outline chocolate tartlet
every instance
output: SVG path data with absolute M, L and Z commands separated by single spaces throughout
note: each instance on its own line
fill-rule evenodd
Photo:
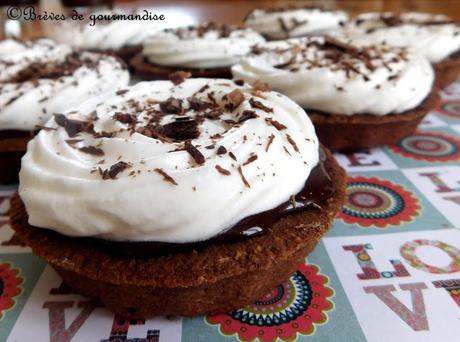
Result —
M 290 6 L 255 9 L 249 12 L 244 20 L 245 24 L 263 35 L 269 40 L 278 40 L 296 37 L 321 34 L 327 31 L 337 29 L 344 25 L 348 19 L 348 15 L 342 11 L 328 9 L 316 6 L 310 6 Z
M 408 48 L 411 52 L 424 56 L 432 63 L 436 73 L 435 86 L 440 89 L 444 88 L 457 79 L 460 74 L 460 27 L 456 22 L 446 15 L 415 12 L 397 13 L 386 12 L 382 13 L 363 13 L 350 22 L 341 30 L 335 33 L 340 37 L 347 39 L 354 44 L 363 45 L 384 43 L 392 46 Z
M 21 164 L 21 157 L 23 156 L 27 146 L 28 141 L 33 138 L 34 133 L 25 131 L 15 130 L 7 130 L 3 131 L 0 131 L 0 164 L 2 167 L 0 173 L 0 184 L 8 184 L 17 182 Z
M 454 82 L 459 78 L 460 74 L 460 51 L 457 51 L 448 57 L 437 63 L 434 63 L 433 66 L 436 72 L 435 86 L 440 89 L 443 89 Z
M 69 45 L 79 50 L 92 52 L 103 53 L 115 56 L 127 63 L 137 54 L 142 51 L 142 43 L 149 35 L 154 33 L 159 30 L 160 24 L 155 20 L 150 20 L 142 19 L 146 14 L 142 11 L 128 12 L 119 8 L 105 9 L 101 7 L 97 9 L 93 9 L 86 3 L 83 14 L 85 20 L 67 20 L 59 22 L 53 22 L 45 23 L 44 29 L 46 36 L 60 43 Z M 95 24 L 90 20 L 90 16 L 96 18 Z M 106 5 L 103 0 L 98 6 Z M 71 8 L 67 10 L 71 13 Z M 79 11 L 83 10 L 80 6 Z M 70 7 L 74 6 L 66 5 Z
M 12 227 L 26 245 L 32 248 L 34 253 L 44 259 L 58 272 L 69 287 L 81 294 L 100 300 L 107 308 L 123 317 L 142 318 L 161 315 L 193 316 L 208 313 L 223 313 L 246 306 L 281 283 L 296 271 L 297 267 L 314 248 L 330 227 L 345 198 L 346 175 L 328 151 L 324 149 L 326 157 L 324 165 L 335 190 L 334 196 L 310 206 L 307 210 L 281 217 L 268 227 L 265 234 L 239 242 L 210 245 L 203 249 L 146 259 L 144 250 L 157 247 L 126 246 L 127 254 L 132 256 L 133 250 L 141 248 L 141 257 L 136 258 L 113 254 L 113 250 L 123 253 L 123 246 L 117 245 L 107 251 L 108 247 L 102 248 L 97 244 L 69 237 L 29 225 L 27 213 L 19 196 L 14 194 L 11 201 L 10 222 Z M 241 286 L 244 282 L 246 291 L 241 292 Z
M 147 80 L 167 80 L 169 74 L 180 70 L 190 73 L 194 77 L 223 78 L 231 78 L 230 66 L 239 60 L 239 58 L 249 52 L 252 45 L 264 42 L 264 38 L 252 29 L 235 26 L 217 24 L 213 22 L 196 26 L 191 26 L 174 29 L 168 29 L 154 33 L 143 42 L 143 51 L 132 58 L 130 64 L 140 78 Z
M 402 138 L 413 133 L 421 120 L 436 104 L 438 96 L 433 87 L 434 72 L 429 62 L 423 57 L 411 54 L 404 48 L 390 47 L 384 44 L 361 47 L 356 46 L 330 36 L 301 38 L 277 42 L 270 42 L 254 48 L 252 54 L 242 59 L 239 64 L 232 67 L 233 78 L 253 82 L 259 80 L 268 84 L 271 88 L 292 98 L 306 110 L 315 126 L 320 141 L 330 149 L 342 151 L 350 151 L 396 143 Z
M 435 107 L 439 99 L 439 93 L 433 90 L 428 97 L 423 101 L 421 105 L 410 111 L 398 114 L 391 114 L 379 117 L 369 114 L 361 114 L 349 116 L 328 113 L 326 114 L 313 110 L 308 110 L 307 112 L 315 126 L 316 132 L 320 141 L 324 142 L 330 149 L 337 151 L 355 151 L 361 149 L 369 149 L 381 146 L 395 144 L 405 137 L 411 135 L 416 129 L 419 124 L 430 110 Z
M 207 313 L 220 313 L 247 305 L 289 277 L 328 230 L 345 197 L 346 176 L 329 151 L 319 145 L 310 121 L 299 106 L 281 94 L 246 85 L 237 85 L 230 80 L 190 79 L 175 82 L 163 81 L 140 83 L 97 106 L 83 106 L 77 109 L 78 113 L 55 117 L 54 131 L 41 131 L 32 142 L 21 169 L 19 193 L 11 198 L 10 223 L 21 239 L 54 268 L 71 288 L 84 295 L 98 299 L 111 310 L 124 317 L 143 318 L 159 315 L 177 315 L 190 316 Z M 53 156 L 53 161 L 40 158 L 42 154 Z M 242 294 L 241 283 L 247 284 Z
M 118 89 L 128 84 L 129 75 L 123 63 L 114 58 L 97 54 L 73 52 L 69 46 L 57 44 L 49 40 L 39 40 L 31 42 L 22 42 L 10 39 L 0 42 L 0 67 L 3 76 L 0 80 L 0 160 L 2 167 L 0 171 L 0 183 L 8 183 L 17 182 L 17 177 L 20 167 L 20 159 L 25 152 L 27 143 L 39 129 L 45 128 L 46 122 L 54 113 L 63 111 L 90 98 L 100 95 L 108 91 Z

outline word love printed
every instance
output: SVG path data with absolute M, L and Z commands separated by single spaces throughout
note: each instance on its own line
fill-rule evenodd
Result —
M 460 331 L 458 321 L 460 314 L 460 231 L 456 229 L 442 229 L 442 230 L 392 234 L 325 238 L 324 243 L 364 332 L 369 341 L 397 340 L 418 341 L 448 340 L 448 336 L 458 335 Z
M 99 305 L 85 298 L 75 294 L 65 286 L 54 270 L 47 266 L 43 272 L 15 324 L 9 336 L 8 341 L 63 342 L 84 342 L 88 341 L 103 342 L 115 341 L 134 342 L 146 342 L 181 341 L 182 327 L 182 320 L 178 318 L 173 319 L 159 318 L 144 320 L 128 320 L 118 317 Z
M 460 208 L 460 166 L 453 165 L 451 166 L 444 166 L 425 168 L 407 169 L 402 171 L 408 178 L 431 202 L 437 209 L 441 212 L 456 226 L 460 226 L 460 215 L 458 215 Z

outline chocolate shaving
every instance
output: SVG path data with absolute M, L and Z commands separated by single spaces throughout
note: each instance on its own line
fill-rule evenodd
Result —
M 203 154 L 193 145 L 189 142 L 186 142 L 185 145 L 185 149 L 195 161 L 198 164 L 204 164 L 205 162 L 205 158 Z
M 230 174 L 232 173 L 228 170 L 224 168 L 219 165 L 215 165 L 216 170 L 220 173 L 226 176 L 232 175 Z
M 95 110 L 94 110 L 88 114 L 88 118 L 93 121 L 97 121 L 99 119 L 97 115 L 97 111 Z
M 290 156 L 291 156 L 291 154 L 286 147 L 286 146 L 283 145 L 283 148 L 286 153 Z
M 213 108 L 216 106 L 215 103 L 211 102 L 204 101 L 195 97 L 190 97 L 186 100 L 188 100 L 191 110 L 192 109 L 196 111 L 203 111 L 207 109 Z
M 223 24 L 219 24 L 212 22 L 208 23 L 204 23 L 197 26 L 189 26 L 172 29 L 166 29 L 165 32 L 170 32 L 174 34 L 181 39 L 186 39 L 192 35 L 193 36 L 203 37 L 207 32 L 216 31 L 218 38 L 222 38 L 229 37 L 233 31 L 242 29 L 238 26 Z
M 72 137 L 81 132 L 94 133 L 94 127 L 91 122 L 71 119 L 68 119 L 65 115 L 61 114 L 54 114 L 54 119 L 57 124 L 65 129 L 69 137 Z
M 225 98 L 228 102 L 225 106 L 226 110 L 232 111 L 240 105 L 244 100 L 244 94 L 238 89 L 234 89 L 234 90 L 226 95 Z
M 296 60 L 296 55 L 293 55 L 285 62 L 274 65 L 272 65 L 276 68 L 280 69 L 284 69 L 293 64 Z
M 242 169 L 240 165 L 238 168 L 238 171 L 242 180 L 246 187 L 250 188 L 250 185 L 244 175 Z
M 245 81 L 240 79 L 238 80 L 234 80 L 233 82 L 238 86 L 243 86 L 245 82 L 243 82 Z
M 362 75 L 365 81 L 369 81 L 369 77 L 361 72 L 361 71 L 352 64 L 346 61 L 343 61 L 342 64 L 346 69 L 346 73 L 348 69 L 349 70 L 353 71 L 358 74 Z
M 34 129 L 37 130 L 51 131 L 55 131 L 56 129 L 57 128 L 51 127 L 50 127 L 39 125 L 35 125 Z
M 259 109 L 264 111 L 268 113 L 272 113 L 273 112 L 273 108 L 269 108 L 259 101 L 258 101 L 253 98 L 252 97 L 249 101 L 250 104 L 252 108 Z
M 37 79 L 58 79 L 62 77 L 71 75 L 78 69 L 83 66 L 93 69 L 98 65 L 99 59 L 84 58 L 80 53 L 76 52 L 67 56 L 63 62 L 57 63 L 49 63 L 37 62 L 29 64 L 28 67 L 20 71 L 13 77 L 3 82 L 6 83 L 22 83 L 30 80 L 34 85 L 37 85 Z
M 132 165 L 126 162 L 120 161 L 115 164 L 114 164 L 109 168 L 105 170 L 103 170 L 100 168 L 98 169 L 100 174 L 104 180 L 109 179 L 116 179 L 116 176 L 121 172 L 130 167 Z
M 173 139 L 182 141 L 192 139 L 199 137 L 200 133 L 197 121 L 194 119 L 188 117 L 183 120 L 178 120 L 181 118 L 177 118 L 175 122 L 173 122 L 163 125 L 163 132 L 166 137 Z
M 163 133 L 163 129 L 161 126 L 154 124 L 150 124 L 143 127 L 141 127 L 137 128 L 136 132 L 145 136 L 163 141 L 169 141 Z
M 381 16 L 380 14 L 380 19 L 386 26 L 390 26 L 390 27 L 394 26 L 398 26 L 403 24 L 403 21 L 401 17 L 400 16 L 392 15 L 386 15 L 382 14 Z
M 7 101 L 4 105 L 5 106 L 7 106 L 11 104 L 24 94 L 21 93 L 20 95 L 13 97 Z
M 211 136 L 210 137 L 210 138 L 215 140 L 218 139 L 222 139 L 223 137 L 221 134 L 217 133 Z
M 169 80 L 175 85 L 177 85 L 183 83 L 185 80 L 186 79 L 191 77 L 193 75 L 189 72 L 181 71 L 179 70 L 168 75 Z
M 286 134 L 287 139 L 288 141 L 292 146 L 296 152 L 299 152 L 298 146 L 297 145 L 293 139 L 289 134 Z
M 84 140 L 82 139 L 68 139 L 64 141 L 66 142 L 66 143 L 70 145 L 73 145 L 78 143 Z
M 332 47 L 337 49 L 342 52 L 346 53 L 353 57 L 357 58 L 363 62 L 368 70 L 373 71 L 375 70 L 375 67 L 372 65 L 370 56 L 366 49 L 361 49 L 336 39 L 330 36 L 325 36 L 324 41 L 325 39 L 324 47 Z M 362 74 L 356 69 L 351 69 L 360 74 Z
M 247 120 L 259 117 L 260 116 L 256 114 L 255 111 L 249 110 L 244 110 L 238 121 L 238 123 L 241 123 L 247 121 Z
M 95 138 L 111 138 L 115 136 L 116 136 L 116 132 L 109 132 L 103 131 L 101 132 L 94 132 L 92 133 Z
M 225 154 L 227 153 L 227 149 L 224 146 L 220 145 L 217 150 L 217 154 L 220 155 Z
M 267 153 L 275 137 L 272 133 L 269 137 L 269 139 L 265 150 Z
M 281 123 L 275 120 L 270 118 L 266 118 L 265 120 L 268 124 L 273 126 L 274 127 L 278 130 L 280 131 L 286 129 L 287 127 Z
M 271 90 L 268 84 L 263 82 L 259 80 L 257 80 L 252 84 L 252 88 L 257 91 L 261 91 L 262 92 Z
M 160 109 L 166 114 L 181 114 L 185 111 L 184 110 L 182 106 L 182 101 L 183 100 L 171 97 L 165 101 L 161 102 L 160 103 Z
M 102 156 L 104 155 L 104 151 L 101 149 L 97 147 L 93 146 L 86 146 L 79 148 L 80 149 L 78 150 L 84 153 L 96 156 Z
M 250 156 L 246 161 L 246 162 L 243 163 L 243 166 L 245 166 L 253 162 L 258 159 L 258 156 L 254 154 L 255 155 Z
M 126 89 L 124 89 L 116 91 L 116 95 L 122 95 L 128 92 L 130 90 Z
M 117 112 L 111 117 L 115 120 L 125 124 L 132 124 L 136 122 L 136 118 L 134 115 L 125 113 Z
M 232 153 L 230 150 L 229 155 L 234 161 L 237 161 L 237 159 L 235 155 L 234 156 L 233 151 Z
M 278 19 L 279 25 L 283 32 L 288 33 L 289 33 L 290 30 L 289 29 L 284 20 L 280 17 Z
M 197 93 L 201 93 L 208 89 L 209 87 L 209 85 L 207 84 L 203 86 L 197 91 Z
M 177 186 L 178 184 L 175 180 L 162 169 L 160 168 L 155 168 L 154 171 L 162 176 L 165 181 Z
M 214 109 L 210 111 L 208 111 L 204 114 L 204 118 L 205 117 L 211 120 L 216 120 L 220 118 L 220 116 L 224 113 L 219 109 Z

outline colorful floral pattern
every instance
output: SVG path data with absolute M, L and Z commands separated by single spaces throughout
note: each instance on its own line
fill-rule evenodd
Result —
M 0 263 L 0 319 L 2 319 L 5 311 L 13 308 L 16 302 L 15 299 L 22 291 L 21 284 L 23 283 L 23 279 L 19 275 L 19 270 L 14 268 L 8 263 Z
M 447 100 L 440 103 L 438 108 L 438 112 L 441 114 L 451 118 L 458 119 L 460 120 L 460 100 L 456 99 L 457 100 Z
M 317 266 L 310 264 L 306 265 L 302 264 L 294 275 L 288 280 L 263 297 L 259 299 L 253 304 L 245 308 L 237 310 L 227 314 L 210 316 L 206 317 L 206 321 L 212 325 L 218 325 L 222 334 L 228 336 L 234 335 L 241 341 L 258 341 L 263 342 L 280 340 L 285 341 L 291 341 L 296 339 L 299 335 L 313 335 L 317 325 L 326 323 L 328 318 L 326 312 L 332 310 L 333 304 L 330 298 L 335 293 L 328 285 L 328 278 L 320 274 Z
M 393 225 L 398 225 L 404 222 L 410 222 L 419 212 L 420 206 L 413 194 L 406 190 L 401 186 L 388 181 L 373 177 L 373 178 L 358 176 L 349 178 L 347 189 L 347 200 L 343 207 L 339 217 L 347 223 L 352 224 L 358 224 L 363 227 L 369 227 L 373 226 L 383 228 Z
M 388 146 L 393 152 L 408 158 L 422 161 L 433 162 L 443 162 L 460 160 L 460 139 L 455 137 L 443 134 L 425 131 L 423 132 L 419 131 L 410 136 L 403 139 L 396 145 Z

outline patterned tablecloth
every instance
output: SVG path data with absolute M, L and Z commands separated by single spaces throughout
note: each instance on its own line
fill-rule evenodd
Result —
M 250 306 L 228 314 L 187 319 L 163 318 L 135 321 L 123 320 L 85 298 L 70 292 L 51 268 L 25 248 L 18 245 L 7 220 L 8 199 L 15 187 L 0 187 L 0 341 L 85 341 L 138 341 L 273 341 L 277 340 L 354 341 L 437 341 L 458 340 L 460 335 L 460 212 L 460 81 L 444 91 L 442 103 L 428 116 L 415 134 L 401 141 L 399 145 L 348 155 L 337 155 L 338 161 L 349 171 L 348 200 L 329 233 L 290 279 Z

